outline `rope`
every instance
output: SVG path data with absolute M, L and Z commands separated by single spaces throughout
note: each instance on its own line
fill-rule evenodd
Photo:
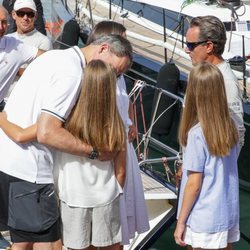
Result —
M 136 91 L 137 91 L 141 92 L 142 88 L 144 88 L 146 86 L 146 82 L 144 81 L 139 80 L 135 80 L 135 82 L 134 86 L 129 94 L 129 98 L 131 98 L 132 94 L 133 96 Z M 139 92 L 135 99 L 136 102 L 137 97 L 138 99 Z
M 171 170 L 168 164 L 167 157 L 162 157 L 162 162 L 164 166 L 166 175 L 167 177 L 168 182 L 172 183 L 171 182 L 171 179 L 173 179 L 174 175 Z

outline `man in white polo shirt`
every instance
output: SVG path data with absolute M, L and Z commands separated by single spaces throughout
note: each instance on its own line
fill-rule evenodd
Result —
M 68 117 L 78 97 L 81 85 L 82 73 L 85 64 L 94 59 L 100 59 L 105 61 L 113 66 L 118 76 L 128 69 L 132 61 L 132 48 L 127 39 L 117 35 L 111 35 L 102 37 L 91 44 L 81 49 L 76 46 L 72 48 L 64 50 L 52 50 L 45 53 L 32 62 L 27 68 L 9 97 L 8 101 L 5 108 L 8 120 L 24 128 L 37 123 L 37 141 L 33 141 L 25 144 L 18 144 L 13 141 L 0 130 L 0 221 L 4 224 L 11 224 L 7 220 L 8 216 L 10 219 L 9 200 L 9 192 L 16 183 L 35 185 L 35 187 L 42 185 L 45 189 L 53 184 L 53 148 L 73 154 L 100 160 L 111 160 L 116 152 L 97 152 L 92 146 L 82 142 L 67 131 L 64 127 L 64 123 Z M 20 229 L 19 219 L 25 216 L 26 211 L 21 206 L 22 211 L 21 216 L 17 218 L 17 224 L 10 227 L 10 233 L 13 244 L 12 249 L 23 250 L 33 246 L 35 249 L 44 250 L 51 250 L 52 246 L 51 242 L 57 242 L 60 238 L 60 224 L 56 210 L 57 206 L 55 204 L 47 209 L 51 215 L 53 223 L 45 230 L 39 230 L 35 232 L 25 229 Z M 48 200 L 53 194 L 53 190 L 46 192 Z M 32 217 L 34 210 L 24 218 Z M 24 195 L 19 193 L 18 198 Z M 30 207 L 27 201 L 27 207 Z
M 7 94 L 11 84 L 12 84 L 17 73 L 21 65 L 28 63 L 35 59 L 39 55 L 43 53 L 44 51 L 32 46 L 24 44 L 20 41 L 12 37 L 5 36 L 8 24 L 8 13 L 4 7 L 0 5 L 0 107 L 3 102 Z

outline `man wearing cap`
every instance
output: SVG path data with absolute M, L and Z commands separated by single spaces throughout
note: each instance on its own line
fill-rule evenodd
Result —
M 23 64 L 28 63 L 44 52 L 44 51 L 32 46 L 25 44 L 19 40 L 13 37 L 9 37 L 5 36 L 8 24 L 8 12 L 4 7 L 0 5 L 0 107 L 4 102 L 4 98 L 5 98 L 12 83 L 19 69 Z
M 35 23 L 37 16 L 36 6 L 33 0 L 15 0 L 14 7 L 12 13 L 13 20 L 14 20 L 17 28 L 16 32 L 8 34 L 7 36 L 14 37 L 22 42 L 36 47 L 42 50 L 47 51 L 52 49 L 52 44 L 50 39 L 35 28 Z M 10 89 L 9 90 L 9 94 L 16 83 L 28 64 L 24 64 L 19 70 L 19 73 Z
M 43 10 L 43 6 L 41 2 L 41 0 L 34 0 L 36 6 L 37 12 L 37 18 L 35 22 L 35 28 L 43 34 L 46 35 L 45 22 L 44 23 Z M 9 15 L 11 15 L 14 7 L 15 0 L 3 0 L 2 3 L 2 4 L 6 9 L 8 11 Z M 10 16 L 8 28 L 7 30 L 7 34 L 15 32 L 17 28 L 13 18 Z
M 37 18 L 37 11 L 36 6 L 33 0 L 16 0 L 14 4 L 14 7 L 12 12 L 12 16 L 15 21 L 17 27 L 17 31 L 8 35 L 8 36 L 12 36 L 24 42 L 25 43 L 30 44 L 36 47 L 46 51 L 50 49 L 52 49 L 52 44 L 49 38 L 37 30 L 35 28 L 35 22 Z

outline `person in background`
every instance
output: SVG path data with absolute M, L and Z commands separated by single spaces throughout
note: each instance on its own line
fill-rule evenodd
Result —
M 120 197 L 120 202 L 122 229 L 122 233 L 123 237 L 122 244 L 129 244 L 129 239 L 134 238 L 136 232 L 139 234 L 145 232 L 149 229 L 149 222 L 146 205 L 145 203 L 143 187 L 138 162 L 132 142 L 136 136 L 137 132 L 134 123 L 133 107 L 127 93 L 125 80 L 123 75 L 119 75 L 117 82 L 117 87 L 116 91 L 117 95 L 117 105 L 119 112 L 124 124 L 127 136 L 127 147 L 126 170 L 126 180 L 122 195 Z M 112 21 L 101 21 L 95 25 L 88 38 L 87 45 L 104 35 L 111 34 L 118 34 L 126 37 L 126 29 L 122 24 Z
M 194 249 L 226 249 L 228 245 L 239 240 L 240 236 L 239 225 L 239 185 L 237 161 L 240 149 L 237 129 L 233 120 L 230 116 L 227 101 L 226 93 L 223 76 L 220 70 L 214 65 L 207 62 L 197 63 L 190 74 L 187 86 L 185 103 L 179 129 L 179 143 L 184 147 L 183 164 L 183 171 L 179 196 L 177 216 L 177 223 L 174 235 L 176 243 L 182 246 L 190 245 Z
M 111 249 L 119 249 L 121 238 L 121 231 L 119 211 L 119 195 L 124 187 L 126 166 L 125 133 L 123 124 L 118 112 L 116 104 L 116 76 L 112 67 L 108 64 L 100 60 L 92 60 L 86 67 L 81 92 L 78 100 L 69 118 L 66 123 L 66 127 L 68 131 L 81 140 L 99 150 L 103 149 L 118 152 L 113 161 L 107 161 L 103 162 L 69 154 L 58 151 L 56 155 L 55 168 L 59 168 L 59 177 L 58 184 L 59 196 L 61 203 L 61 212 L 63 232 L 63 242 L 66 247 L 72 249 L 85 249 L 91 245 L 100 248 L 105 247 Z M 25 143 L 36 139 L 36 134 L 37 124 L 25 129 L 23 129 L 7 121 L 1 112 L 0 115 L 0 127 L 13 141 Z M 72 176 L 74 180 L 72 183 Z
M 88 144 L 83 142 L 69 132 L 65 127 L 65 122 L 69 116 L 78 98 L 81 86 L 81 81 L 84 76 L 84 68 L 90 61 L 99 59 L 104 61 L 109 64 L 114 68 L 116 75 L 120 75 L 130 67 L 132 60 L 132 47 L 128 40 L 118 35 L 104 36 L 85 47 L 81 49 L 76 46 L 65 50 L 52 50 L 45 53 L 32 62 L 27 68 L 10 95 L 4 111 L 6 112 L 9 121 L 21 127 L 28 127 L 37 123 L 37 140 L 24 144 L 14 142 L 0 129 L 0 148 L 3 157 L 0 158 L 0 220 L 7 226 L 9 214 L 9 188 L 13 187 L 13 183 L 19 183 L 19 185 L 31 185 L 36 187 L 42 185 L 46 188 L 49 187 L 53 188 L 52 194 L 54 195 L 54 180 L 53 175 L 54 157 L 55 149 L 68 153 L 92 159 L 96 159 L 105 161 L 113 159 L 117 152 L 111 152 L 101 148 L 99 151 Z M 57 204 L 47 207 L 49 211 L 54 223 L 49 225 L 49 229 L 36 231 L 26 231 L 26 226 L 22 226 L 22 230 L 16 228 L 22 225 L 18 224 L 9 228 L 12 243 L 12 250 L 23 250 L 32 247 L 41 250 L 50 250 L 57 245 L 57 249 L 61 249 L 60 244 L 56 244 L 60 239 L 61 235 L 60 224 L 60 219 L 54 211 L 58 210 Z M 15 157 L 9 157 L 10 152 L 15 155 Z M 23 210 L 22 215 L 26 212 Z
M 34 25 L 37 18 L 37 13 L 36 6 L 33 0 L 15 0 L 14 7 L 12 12 L 12 16 L 16 24 L 17 30 L 16 32 L 8 34 L 7 36 L 16 38 L 26 44 L 34 46 L 42 50 L 47 51 L 53 48 L 50 40 L 47 36 L 36 30 Z M 17 81 L 24 71 L 28 64 L 24 64 L 19 70 L 18 75 L 16 78 L 14 83 L 10 89 L 9 94 Z
M 0 6 L 0 45 L 1 53 L 0 58 L 1 56 L 0 65 L 0 106 L 2 111 L 5 103 L 4 99 L 7 95 L 10 87 L 13 82 L 16 75 L 20 67 L 25 63 L 29 63 L 44 52 L 44 51 L 37 48 L 23 43 L 15 38 L 6 36 L 5 34 L 7 29 L 8 23 L 8 13 L 6 9 L 2 6 Z
M 40 32 L 45 35 L 47 34 L 46 32 L 44 19 L 43 14 L 43 7 L 41 1 L 42 0 L 34 0 L 36 7 L 37 12 L 37 16 L 35 22 L 35 28 Z M 17 27 L 15 22 L 11 15 L 13 10 L 14 5 L 16 1 L 17 0 L 3 0 L 2 4 L 6 9 L 8 12 L 10 16 L 9 21 L 9 25 L 7 31 L 7 33 L 12 33 L 16 31 Z M 21 1 L 24 2 L 26 2 L 26 0 Z
M 38 31 L 35 27 L 35 22 L 37 19 L 38 14 L 37 13 L 37 9 L 35 4 L 33 0 L 16 0 L 14 4 L 14 7 L 12 12 L 12 16 L 16 24 L 17 29 L 16 32 L 14 32 L 7 35 L 10 36 L 17 38 L 25 43 L 30 44 L 40 49 L 47 51 L 51 49 L 52 49 L 52 44 L 49 38 L 45 35 Z
M 223 58 L 222 55 L 224 51 L 226 40 L 226 31 L 224 25 L 217 17 L 213 16 L 199 16 L 193 18 L 190 23 L 189 29 L 187 30 L 186 37 L 186 45 L 185 52 L 190 56 L 193 65 L 204 61 L 209 62 L 217 66 L 220 70 L 223 75 L 224 79 L 230 113 L 232 117 L 236 123 L 239 134 L 241 148 L 244 144 L 244 138 L 245 130 L 243 118 L 243 109 L 242 104 L 241 93 L 237 79 L 229 65 Z

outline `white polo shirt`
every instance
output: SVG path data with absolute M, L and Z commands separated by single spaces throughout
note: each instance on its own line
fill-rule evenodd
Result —
M 13 82 L 16 75 L 21 65 L 25 63 L 29 63 L 30 62 L 36 57 L 38 50 L 37 48 L 29 45 L 24 44 L 20 41 L 12 37 L 10 37 L 4 36 L 4 37 L 0 39 L 0 103 L 6 97 L 8 90 L 10 86 Z
M 9 120 L 24 128 L 36 123 L 41 112 L 46 112 L 57 117 L 60 120 L 65 121 L 74 105 L 79 94 L 81 84 L 82 72 L 82 68 L 86 63 L 79 48 L 75 46 L 75 50 L 72 48 L 65 50 L 52 50 L 45 53 L 32 62 L 26 70 L 16 86 L 13 90 L 8 99 L 5 109 Z M 44 183 L 53 183 L 53 160 L 52 149 L 44 145 L 35 142 L 24 144 L 19 144 L 14 142 L 6 136 L 2 130 L 0 130 L 0 150 L 1 154 L 0 161 L 0 171 L 12 176 L 31 182 Z

